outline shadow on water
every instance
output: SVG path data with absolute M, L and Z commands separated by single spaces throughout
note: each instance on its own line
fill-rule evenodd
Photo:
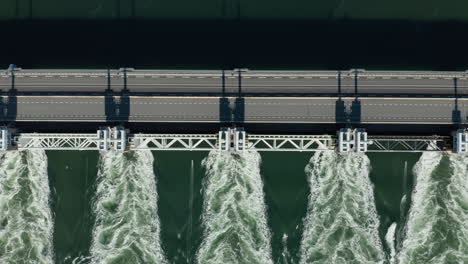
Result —
M 370 69 L 401 69 L 466 70 L 468 55 L 465 51 L 468 40 L 466 32 L 468 22 L 445 21 L 421 22 L 398 20 L 353 20 L 349 19 L 333 20 L 305 20 L 207 19 L 189 20 L 185 19 L 155 19 L 149 20 L 137 19 L 119 20 L 30 20 L 0 21 L 3 35 L 10 36 L 0 43 L 1 50 L 6 51 L 0 59 L 0 64 L 7 65 L 13 62 L 24 68 L 52 67 L 75 67 L 118 68 L 124 66 L 139 68 L 237 68 L 245 67 L 253 68 L 336 69 L 365 68 Z

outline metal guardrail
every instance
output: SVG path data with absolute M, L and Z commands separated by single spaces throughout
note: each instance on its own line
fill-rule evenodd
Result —
M 55 69 L 43 70 L 39 69 L 33 70 L 27 69 L 15 68 L 11 70 L 0 71 L 0 76 L 10 76 L 13 72 L 16 77 L 25 77 L 36 76 L 40 77 L 61 76 L 73 76 L 94 77 L 99 76 L 103 77 L 114 76 L 124 76 L 124 73 L 127 77 L 146 76 L 179 76 L 202 77 L 223 76 L 238 75 L 236 70 L 144 70 L 136 70 L 131 68 L 113 69 L 98 69 L 94 70 L 78 69 Z M 251 70 L 242 72 L 242 77 L 333 77 L 344 76 L 371 77 L 385 77 L 426 78 L 468 78 L 467 71 L 369 71 L 362 69 L 352 69 L 343 71 L 281 71 Z
M 132 134 L 122 141 L 127 143 L 126 150 L 138 150 L 181 151 L 201 151 L 220 150 L 220 143 L 223 141 L 219 134 Z M 239 150 L 273 151 L 297 151 L 301 152 L 324 151 L 335 151 L 337 146 L 337 137 L 329 135 L 265 135 L 246 134 L 245 141 Z M 12 149 L 24 150 L 31 149 L 58 150 L 107 150 L 113 147 L 103 149 L 99 147 L 103 140 L 101 134 L 59 134 L 27 133 L 14 136 Z M 372 143 L 368 146 L 367 152 L 410 152 L 449 151 L 450 137 L 442 137 L 438 136 L 404 137 L 369 136 L 368 140 Z M 236 149 L 235 140 L 232 140 L 226 150 Z M 109 142 L 120 140 L 109 138 Z

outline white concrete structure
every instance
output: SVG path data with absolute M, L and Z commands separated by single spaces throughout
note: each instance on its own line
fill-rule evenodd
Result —
M 367 132 L 362 129 L 357 129 L 343 128 L 338 131 L 338 151 L 343 153 L 352 151 L 357 152 L 367 152 L 368 148 L 368 145 L 372 144 L 372 141 L 368 140 L 367 136 Z
M 1 129 L 0 127 L 0 150 L 4 151 L 8 150 L 11 144 L 11 135 L 9 131 L 6 127 L 2 127 Z
M 453 137 L 453 152 L 456 153 L 464 153 L 468 152 L 468 130 L 464 129 L 460 129 L 456 131 L 455 130 Z
M 127 147 L 127 135 L 125 129 L 118 127 L 112 128 L 107 127 L 97 130 L 97 137 L 96 141 L 98 150 L 107 151 L 112 149 L 120 151 L 125 151 Z

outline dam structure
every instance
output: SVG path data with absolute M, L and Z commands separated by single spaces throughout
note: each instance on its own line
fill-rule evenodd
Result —
M 346 71 L 258 71 L 243 69 L 209 71 L 171 70 L 137 70 L 129 68 L 114 70 L 24 70 L 13 65 L 0 73 L 0 190 L 2 194 L 0 202 L 2 230 L 0 234 L 0 262 L 28 261 L 32 263 L 215 263 L 395 263 L 446 263 L 448 259 L 461 263 L 467 258 L 468 241 L 463 230 L 468 217 L 465 210 L 468 140 L 468 74 L 464 72 L 388 72 L 357 69 Z
M 369 71 L 354 68 L 348 71 L 253 71 L 246 69 L 222 70 L 136 70 L 130 67 L 116 70 L 26 70 L 11 65 L 7 70 L 0 72 L 1 105 L 1 149 L 90 150 L 216 150 L 301 151 L 336 150 L 340 152 L 395 151 L 442 151 L 467 152 L 468 139 L 464 126 L 467 122 L 468 110 L 468 76 L 467 72 Z

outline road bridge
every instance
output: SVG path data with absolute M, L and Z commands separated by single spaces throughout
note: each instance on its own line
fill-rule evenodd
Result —
M 3 125 L 19 127 L 34 124 L 26 131 L 34 131 L 42 126 L 37 123 L 58 124 L 72 123 L 76 125 L 68 131 L 90 124 L 87 131 L 96 129 L 98 125 L 115 124 L 126 124 L 134 129 L 145 124 L 194 124 L 215 125 L 209 131 L 217 130 L 225 124 L 259 129 L 264 126 L 275 126 L 269 132 L 291 125 L 308 125 L 307 130 L 323 125 L 328 127 L 327 134 L 336 129 L 335 124 L 350 127 L 364 127 L 386 125 L 414 126 L 408 129 L 399 129 L 403 134 L 414 130 L 416 125 L 444 128 L 443 134 L 466 125 L 468 114 L 468 74 L 464 72 L 382 71 L 351 70 L 347 71 L 251 71 L 243 69 L 229 70 L 136 70 L 128 68 L 113 70 L 25 70 L 12 66 L 8 70 L 0 71 L 0 120 Z M 424 134 L 433 133 L 434 130 L 426 130 Z M 301 127 L 298 133 L 305 130 Z
M 413 98 L 381 97 L 377 98 L 367 97 L 265 97 L 167 96 L 118 96 L 114 97 L 96 96 L 16 96 L 14 102 L 4 102 L 3 121 L 10 121 L 97 122 L 115 121 L 124 122 L 171 122 L 194 123 L 220 123 L 224 122 L 245 123 L 303 123 L 307 124 L 330 123 L 373 124 L 383 123 L 398 124 L 466 124 L 468 114 L 468 98 Z
M 123 91 L 138 95 L 201 95 L 212 96 L 241 94 L 245 96 L 344 96 L 356 95 L 384 97 L 388 96 L 439 97 L 468 97 L 468 75 L 464 72 L 385 71 L 369 71 L 359 70 L 337 71 L 265 71 L 231 70 L 137 70 L 124 68 L 119 70 L 25 70 L 16 68 L 0 72 L 0 90 L 5 93 L 14 89 L 19 95 L 66 94 L 102 95 L 107 92 L 118 93 Z

